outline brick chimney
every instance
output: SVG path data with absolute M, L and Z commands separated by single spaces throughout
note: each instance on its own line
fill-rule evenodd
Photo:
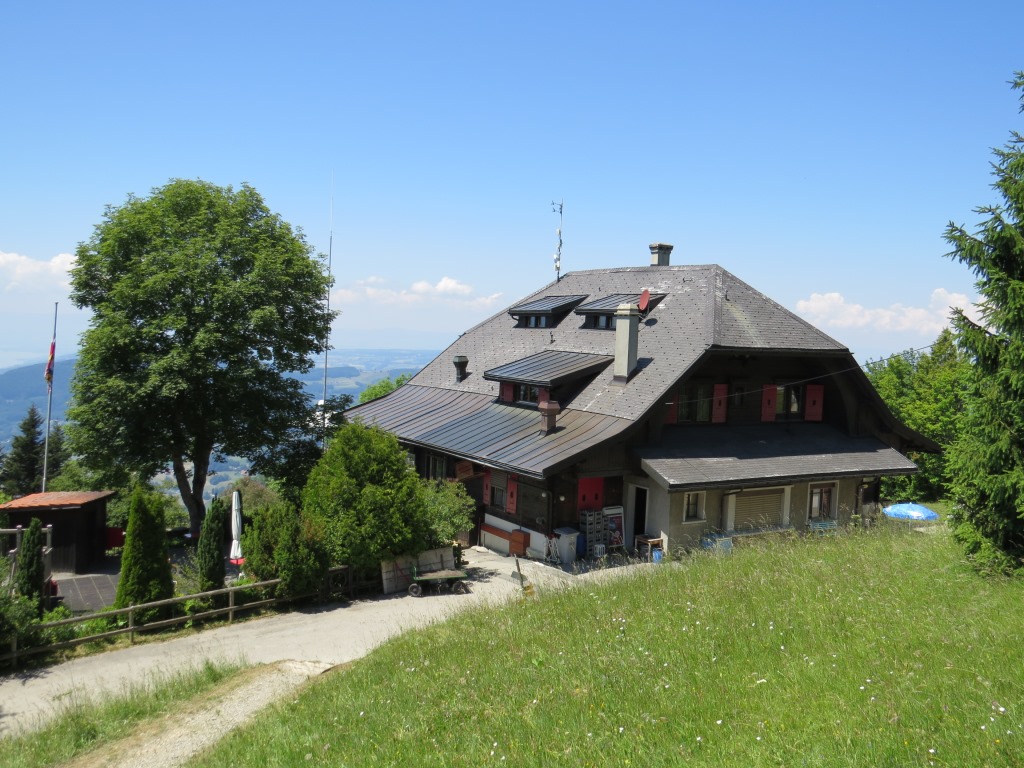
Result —
M 538 410 L 541 414 L 541 425 L 543 434 L 550 434 L 555 431 L 556 425 L 556 418 L 560 411 L 560 406 L 558 402 L 553 400 L 547 400 L 538 403 Z
M 653 243 L 649 245 L 651 253 L 651 266 L 670 266 L 670 255 L 673 249 L 673 245 L 662 243 Z
M 637 367 L 638 345 L 639 307 L 634 304 L 620 304 L 615 315 L 615 353 L 613 367 L 613 382 L 625 384 Z

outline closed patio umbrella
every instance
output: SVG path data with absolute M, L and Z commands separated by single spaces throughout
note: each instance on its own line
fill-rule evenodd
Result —
M 232 496 L 232 504 L 231 525 L 232 541 L 229 555 L 229 559 L 233 564 L 238 565 L 244 562 L 241 551 L 240 538 L 242 530 L 242 503 L 240 491 L 235 490 Z

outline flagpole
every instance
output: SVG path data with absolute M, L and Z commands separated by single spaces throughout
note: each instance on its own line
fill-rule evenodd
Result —
M 48 452 L 50 436 L 51 415 L 52 405 L 52 382 L 53 376 L 58 303 L 55 301 L 53 333 L 45 376 L 48 383 L 48 396 L 46 422 L 46 429 L 44 447 L 44 456 L 41 492 L 45 493 L 46 489 L 48 465 Z

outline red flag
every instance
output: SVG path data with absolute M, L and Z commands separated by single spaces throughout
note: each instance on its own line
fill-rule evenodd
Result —
M 54 368 L 55 354 L 55 336 L 50 345 L 49 355 L 44 377 L 48 384 L 48 388 L 52 389 L 52 384 Z

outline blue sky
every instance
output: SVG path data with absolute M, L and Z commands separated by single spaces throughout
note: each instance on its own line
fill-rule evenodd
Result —
M 974 207 L 999 201 L 990 185 L 991 150 L 1023 122 L 1007 80 L 1023 66 L 1017 2 L 822 3 L 818 2 L 624 3 L 338 2 L 16 3 L 0 11 L 3 118 L 0 122 L 0 367 L 45 359 L 55 302 L 59 302 L 58 353 L 71 353 L 89 317 L 69 304 L 66 273 L 78 242 L 88 239 L 106 207 L 178 178 L 201 178 L 220 185 L 251 184 L 320 251 L 328 251 L 333 206 L 333 305 L 342 310 L 332 341 L 338 348 L 445 348 L 460 332 L 550 281 L 558 220 L 550 201 L 565 200 L 563 271 L 649 263 L 649 242 L 674 243 L 673 263 L 717 263 L 846 344 L 862 362 L 934 341 L 952 304 L 973 300 L 973 275 L 947 258 L 942 233 L 948 221 L 975 225 Z

